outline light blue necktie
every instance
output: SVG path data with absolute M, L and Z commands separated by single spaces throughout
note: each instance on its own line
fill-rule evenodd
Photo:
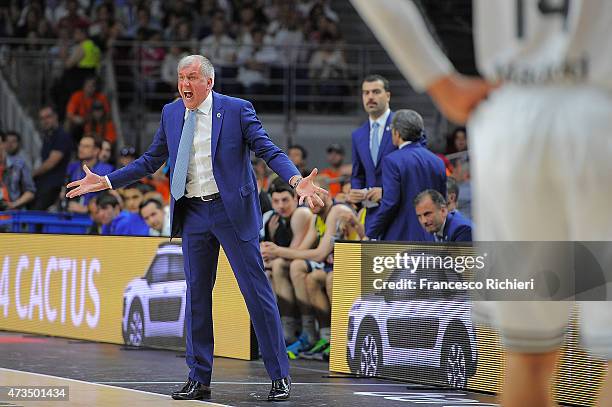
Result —
M 370 148 L 372 159 L 375 166 L 377 163 L 377 159 L 379 150 L 380 142 L 378 133 L 379 123 L 377 122 L 373 122 L 371 127 L 370 138 Z
M 190 158 L 190 153 L 193 143 L 196 120 L 196 112 L 192 110 L 189 110 L 182 131 L 178 151 L 174 168 L 171 186 L 171 193 L 175 200 L 179 200 L 185 193 L 186 180 L 188 167 Z

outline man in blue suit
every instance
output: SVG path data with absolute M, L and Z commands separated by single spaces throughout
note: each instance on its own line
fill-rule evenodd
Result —
M 470 220 L 466 218 L 457 210 L 448 210 L 445 198 L 437 190 L 429 189 L 418 194 L 414 201 L 415 212 L 420 223 L 427 232 L 433 235 L 435 241 L 442 242 L 472 242 L 472 224 Z
M 181 234 L 187 287 L 186 300 L 186 361 L 190 371 L 188 380 L 184 387 L 171 395 L 175 399 L 201 399 L 209 396 L 213 357 L 212 295 L 220 245 L 224 248 L 249 311 L 266 369 L 273 382 L 267 400 L 287 400 L 290 393 L 289 369 L 280 319 L 275 297 L 265 274 L 258 239 L 262 223 L 255 176 L 250 161 L 251 150 L 296 190 L 301 203 L 305 200 L 313 208 L 324 204 L 315 192 L 327 193 L 313 184 L 317 169 L 303 180 L 298 170 L 278 147 L 274 145 L 260 123 L 250 102 L 213 92 L 214 68 L 208 59 L 198 54 L 182 58 L 178 65 L 178 90 L 182 98 L 164 106 L 159 127 L 150 147 L 139 159 L 105 177 L 98 176 L 85 167 L 87 176 L 67 186 L 76 188 L 67 193 L 70 198 L 88 192 L 121 187 L 156 171 L 167 160 L 170 169 L 172 236 Z
M 424 131 L 423 119 L 417 112 L 404 109 L 396 112 L 391 123 L 393 144 L 399 149 L 387 155 L 382 162 L 382 174 L 383 194 L 380 207 L 371 221 L 366 227 L 366 235 L 370 238 L 376 238 L 384 240 L 409 241 L 433 241 L 432 235 L 424 231 L 418 221 L 413 206 L 413 200 L 419 192 L 425 189 L 436 189 L 445 196 L 446 190 L 446 171 L 443 161 L 424 146 L 422 142 Z
M 382 76 L 374 74 L 364 78 L 362 85 L 362 100 L 364 109 L 368 114 L 368 120 L 352 133 L 352 166 L 351 189 L 348 200 L 353 203 L 368 202 L 379 202 L 382 196 L 382 158 L 398 148 L 391 142 L 391 133 L 390 126 L 393 115 L 389 106 L 391 94 L 389 90 L 389 81 Z M 367 208 L 365 224 L 369 225 L 378 209 L 377 205 Z

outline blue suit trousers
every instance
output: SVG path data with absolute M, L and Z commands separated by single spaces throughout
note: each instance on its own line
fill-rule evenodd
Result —
M 274 293 L 266 276 L 257 238 L 243 242 L 236 233 L 221 199 L 208 202 L 195 198 L 183 198 L 181 203 L 184 210 L 182 242 L 187 289 L 185 313 L 186 333 L 186 361 L 190 370 L 189 377 L 209 386 L 211 380 L 214 342 L 213 336 L 212 295 L 216 274 L 220 245 L 224 249 L 246 303 L 257 338 L 265 367 L 272 381 L 289 375 L 289 366 L 281 323 Z

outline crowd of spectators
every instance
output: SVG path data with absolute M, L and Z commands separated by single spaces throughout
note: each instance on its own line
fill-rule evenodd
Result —
M 33 39 L 54 39 L 53 45 L 47 45 L 53 72 L 52 102 L 58 106 L 65 106 L 72 93 L 79 89 L 84 79 L 98 71 L 107 52 L 114 58 L 119 91 L 125 94 L 132 90 L 141 92 L 151 108 L 156 108 L 171 98 L 176 90 L 176 68 L 178 60 L 187 53 L 199 53 L 209 58 L 217 69 L 217 90 L 231 94 L 283 95 L 285 68 L 295 66 L 297 78 L 313 84 L 298 86 L 305 93 L 315 92 L 323 97 L 347 95 L 348 87 L 344 81 L 349 76 L 348 65 L 342 48 L 343 40 L 339 28 L 339 15 L 331 8 L 328 0 L 180 0 L 169 2 L 150 0 L 116 2 L 108 0 L 62 0 L 53 2 L 40 0 L 10 0 L 0 5 L 0 37 L 15 37 L 27 40 L 25 47 L 40 49 Z M 321 105 L 308 105 L 321 109 L 337 109 L 342 104 L 333 98 Z M 140 103 L 128 97 L 121 99 L 122 103 Z

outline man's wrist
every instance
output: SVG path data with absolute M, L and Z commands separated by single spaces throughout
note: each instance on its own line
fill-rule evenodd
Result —
M 294 176 L 290 181 L 290 185 L 293 189 L 297 189 L 298 186 L 303 179 L 303 177 L 299 176 Z

